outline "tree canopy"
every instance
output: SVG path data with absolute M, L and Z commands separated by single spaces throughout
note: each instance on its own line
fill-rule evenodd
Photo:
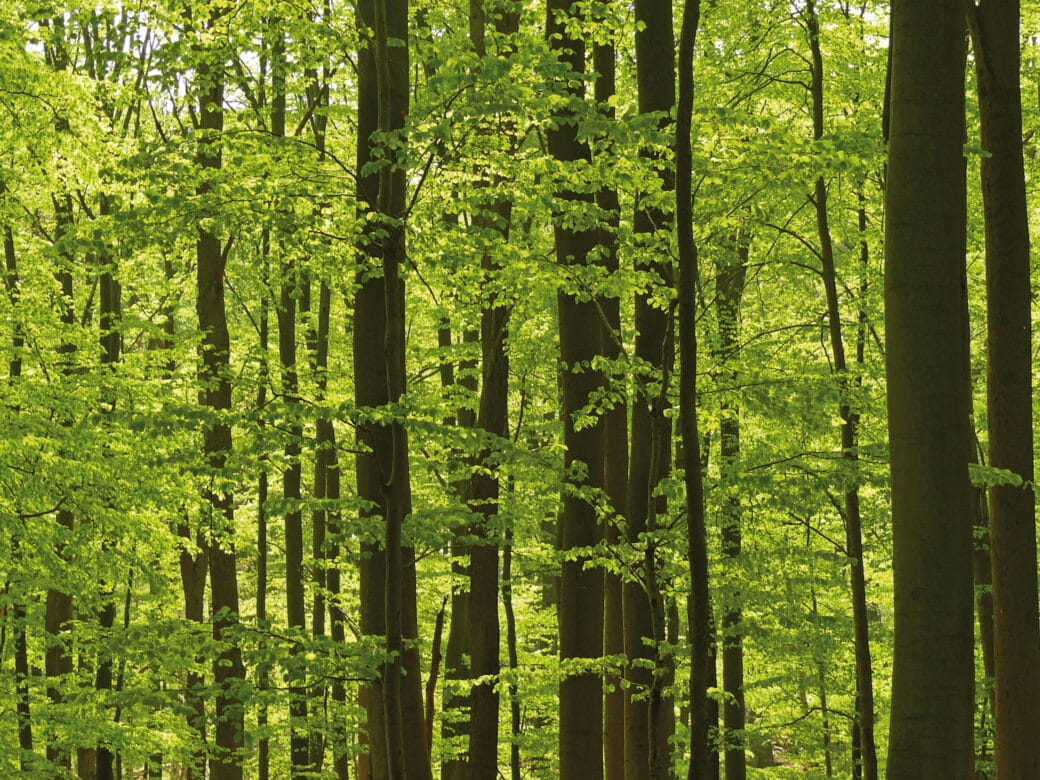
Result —
M 1020 670 L 1037 665 L 1036 548 L 1033 490 L 1032 371 L 1030 226 L 1036 222 L 1038 17 L 992 0 L 914 13 L 875 2 L 469 0 L 0 2 L 0 215 L 5 263 L 0 309 L 0 666 L 0 776 L 50 777 L 633 778 L 916 776 L 919 741 L 947 737 L 933 777 L 971 763 L 976 778 L 1031 776 L 1016 759 L 1039 733 Z M 959 600 L 956 686 L 913 711 L 910 679 L 943 674 L 938 657 L 905 655 L 944 634 L 928 622 L 949 604 L 928 600 L 942 579 Z M 939 35 L 954 65 L 971 30 L 965 80 L 937 60 Z M 916 122 L 947 132 L 917 148 Z M 942 725 L 952 700 L 962 721 Z

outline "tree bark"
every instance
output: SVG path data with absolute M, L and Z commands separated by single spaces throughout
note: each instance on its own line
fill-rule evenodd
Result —
M 497 687 L 500 668 L 500 630 L 498 617 L 499 569 L 498 516 L 501 482 L 499 471 L 501 445 L 508 436 L 508 393 L 509 363 L 506 349 L 511 311 L 509 300 L 499 291 L 496 276 L 502 265 L 496 255 L 508 240 L 513 203 L 502 195 L 492 192 L 479 205 L 472 221 L 473 230 L 481 237 L 484 288 L 481 298 L 481 382 L 477 426 L 500 443 L 484 446 L 471 482 L 469 503 L 477 518 L 473 531 L 474 541 L 470 549 L 469 644 L 471 662 L 470 676 L 474 682 L 470 695 L 469 776 L 475 780 L 497 776 L 499 705 Z M 487 56 L 485 39 L 487 11 L 483 0 L 470 0 L 470 37 L 478 58 Z M 494 24 L 496 32 L 505 35 L 513 34 L 518 30 L 519 14 L 495 7 Z M 502 176 L 481 172 L 487 183 L 503 184 Z
M 722 608 L 719 636 L 722 651 L 723 685 L 726 696 L 723 708 L 725 780 L 746 780 L 747 773 L 745 728 L 744 665 L 741 593 L 732 587 Z M 745 234 L 737 234 L 731 251 L 726 253 L 716 266 L 715 295 L 719 334 L 719 360 L 726 380 L 732 385 L 737 380 L 737 370 L 733 365 L 739 345 L 740 307 L 746 280 L 750 238 Z M 723 494 L 724 512 L 721 527 L 721 553 L 731 564 L 739 561 L 742 550 L 742 511 L 739 488 L 740 466 L 740 411 L 737 405 L 725 399 L 719 409 L 720 459 L 720 489 Z
M 610 503 L 611 516 L 605 521 L 603 530 L 606 543 L 615 547 L 620 541 L 619 521 L 623 522 L 626 505 L 628 473 L 628 409 L 623 388 L 613 387 L 608 379 L 608 390 L 618 395 L 612 401 L 612 408 L 603 412 L 604 440 L 604 488 Z M 603 741 L 605 780 L 625 780 L 625 692 L 622 686 L 623 672 L 605 677 Z M 604 656 L 621 657 L 625 654 L 623 608 L 624 582 L 619 574 L 604 571 Z M 608 276 L 615 276 L 619 270 L 617 231 L 620 223 L 620 206 L 616 186 L 603 186 L 596 194 L 597 207 L 607 214 L 606 225 L 601 229 L 598 241 L 604 258 L 604 269 Z M 593 66 L 596 73 L 595 100 L 600 111 L 610 122 L 616 118 L 612 101 L 616 94 L 616 47 L 612 44 L 595 44 L 593 52 Z M 602 315 L 603 356 L 608 361 L 617 361 L 621 354 L 622 336 L 620 298 L 615 295 L 601 295 L 598 300 Z
M 582 488 L 597 490 L 603 486 L 603 421 L 577 426 L 575 417 L 603 385 L 599 375 L 588 363 L 602 353 L 601 322 L 595 301 L 577 290 L 561 287 L 557 294 L 560 345 L 565 484 L 558 533 L 559 548 L 564 555 L 559 590 L 559 648 L 561 664 L 582 663 L 601 656 L 603 623 L 603 573 L 587 566 L 587 553 L 567 554 L 570 549 L 594 546 L 601 535 L 595 507 L 577 493 Z M 588 780 L 603 777 L 602 680 L 598 672 L 566 670 L 560 682 L 559 699 L 560 731 L 559 742 L 560 780 Z M 558 185 L 553 204 L 553 227 L 556 261 L 561 266 L 579 268 L 595 261 L 589 256 L 597 242 L 597 230 L 568 227 L 567 213 L 594 200 L 594 195 L 568 179 Z M 551 51 L 571 75 L 563 90 L 572 100 L 584 100 L 585 44 L 566 27 L 566 19 L 575 19 L 579 9 L 565 0 L 548 0 L 546 32 Z M 566 168 L 573 163 L 590 160 L 589 146 L 578 138 L 577 118 L 571 110 L 557 115 L 548 135 L 549 154 Z
M 45 674 L 48 679 L 47 693 L 49 702 L 59 708 L 64 698 L 60 689 L 61 678 L 72 673 L 73 667 L 69 636 L 73 617 L 72 595 L 56 588 L 47 589 L 45 613 L 45 631 L 48 636 L 45 655 Z M 72 228 L 72 199 L 68 194 L 54 199 L 56 218 L 55 240 L 58 245 L 60 261 L 55 276 L 60 289 L 58 300 L 59 319 L 67 332 L 77 326 L 73 305 L 73 258 L 61 244 Z M 71 536 L 75 521 L 74 513 L 61 507 L 56 513 L 59 540 L 55 551 L 59 560 L 66 560 L 68 553 L 64 539 Z M 58 351 L 63 376 L 71 376 L 74 371 L 73 358 L 77 346 L 67 338 L 72 334 L 67 333 L 62 338 Z M 72 768 L 71 755 L 53 745 L 47 745 L 46 756 L 58 768 Z M 56 66 L 55 70 L 64 70 L 65 66 Z
M 625 514 L 628 542 L 644 550 L 644 580 L 624 585 L 624 643 L 629 665 L 626 675 L 630 685 L 625 704 L 625 776 L 631 780 L 667 777 L 668 765 L 667 734 L 660 721 L 663 711 L 660 700 L 660 647 L 665 638 L 663 600 L 657 581 L 656 542 L 656 517 L 664 508 L 664 500 L 653 495 L 659 481 L 669 473 L 671 458 L 671 424 L 667 414 L 667 393 L 650 391 L 652 382 L 665 386 L 674 361 L 673 319 L 670 311 L 654 302 L 660 297 L 652 287 L 673 285 L 671 264 L 653 244 L 671 229 L 672 215 L 661 208 L 637 205 L 632 230 L 653 248 L 641 254 L 636 267 L 649 277 L 635 297 L 635 357 L 649 366 L 654 375 L 638 377 L 632 411 L 631 452 Z M 672 4 L 666 0 L 637 0 L 634 13 L 638 24 L 635 41 L 639 113 L 644 114 L 661 113 L 657 129 L 666 130 L 675 101 L 675 74 Z M 664 167 L 658 184 L 666 191 L 674 189 L 673 175 Z M 644 151 L 642 156 L 651 161 L 657 153 Z
M 412 547 L 403 543 L 403 525 L 411 510 L 407 434 L 395 410 L 389 423 L 364 423 L 358 433 L 371 452 L 356 459 L 359 497 L 371 502 L 373 515 L 383 520 L 383 550 L 369 542 L 362 554 L 362 631 L 383 634 L 387 656 L 382 672 L 381 691 L 368 690 L 369 731 L 375 779 L 425 780 L 433 775 L 427 751 L 418 648 L 413 641 L 417 635 L 415 561 Z M 355 391 L 359 408 L 398 404 L 405 391 L 405 330 L 404 285 L 400 272 L 405 260 L 405 215 L 407 178 L 404 157 L 392 146 L 384 146 L 378 176 L 359 179 L 359 201 L 369 222 L 362 249 L 380 265 L 382 277 L 373 277 L 363 265 L 355 300 Z M 374 31 L 372 59 L 359 60 L 359 172 L 373 157 L 376 130 L 385 137 L 392 134 L 402 143 L 409 96 L 407 46 L 390 44 L 408 39 L 408 8 L 406 0 L 377 0 L 357 6 L 360 25 Z M 382 353 L 371 354 L 373 344 L 382 344 Z M 379 764 L 378 753 L 385 755 L 385 770 Z M 375 124 L 368 106 L 376 104 Z
M 837 287 L 837 274 L 829 218 L 827 181 L 821 174 L 815 182 L 813 202 L 815 207 L 820 260 L 825 294 L 833 373 L 838 385 L 841 426 L 841 459 L 846 470 L 844 493 L 845 553 L 848 559 L 851 589 L 856 667 L 857 713 L 860 759 L 865 780 L 877 780 L 878 772 L 874 731 L 873 683 L 862 544 L 862 525 L 858 485 L 859 475 L 858 432 L 860 417 L 858 410 L 853 408 L 851 398 L 854 390 L 861 382 L 861 376 L 851 377 L 846 357 Z M 825 135 L 824 75 L 819 21 L 813 0 L 807 0 L 805 17 L 810 46 L 812 65 L 810 89 L 813 109 L 813 140 L 819 142 Z
M 1022 109 L 1020 89 L 1020 3 L 1016 0 L 983 0 L 977 5 L 969 4 L 969 23 L 975 56 L 982 145 L 988 154 L 981 159 L 986 248 L 988 370 L 987 377 L 987 411 L 990 467 L 1010 470 L 1024 481 L 1024 485 L 994 485 L 989 489 L 990 545 L 994 614 L 995 764 L 1000 780 L 1015 780 L 1040 776 L 1040 705 L 1040 610 L 1038 602 L 1035 501 L 1033 491 L 1033 450 L 1030 243 L 1022 142 Z
M 885 282 L 888 394 L 894 556 L 895 634 L 888 772 L 888 780 L 968 777 L 971 772 L 974 688 L 971 500 L 967 464 L 969 419 L 965 258 L 966 228 L 964 142 L 965 13 L 963 3 L 947 0 L 933 3 L 897 2 L 892 9 L 891 117 L 886 205 L 886 261 Z
M 708 690 L 713 674 L 708 661 L 713 657 L 703 485 L 697 415 L 697 348 L 695 284 L 698 272 L 698 254 L 693 232 L 692 149 L 692 120 L 694 101 L 694 54 L 700 15 L 700 0 L 685 0 L 678 51 L 679 83 L 675 144 L 676 166 L 676 223 L 679 255 L 678 280 L 679 332 L 679 424 L 685 461 L 684 480 L 688 534 L 687 555 L 689 564 L 690 588 L 688 599 L 691 662 L 690 675 L 690 749 L 689 780 L 701 780 L 717 769 L 717 748 L 712 745 L 710 732 L 712 716 Z
M 101 363 L 103 370 L 114 371 L 121 358 L 122 338 L 119 330 L 122 314 L 120 285 L 116 277 L 116 260 L 107 249 L 98 257 L 101 268 L 99 280 L 100 296 L 100 308 L 99 312 Z M 101 696 L 110 695 L 113 683 L 113 661 L 110 653 L 102 651 L 99 655 L 94 686 Z M 106 599 L 99 610 L 98 619 L 103 635 L 110 633 L 115 624 L 116 612 L 114 584 L 105 582 L 104 589 Z M 115 755 L 106 744 L 98 744 L 96 748 L 95 769 L 96 780 L 114 780 Z M 109 414 L 115 410 L 116 400 L 110 391 L 102 389 L 102 413 Z M 103 217 L 111 215 L 109 196 L 101 193 L 98 213 Z M 112 546 L 111 540 L 105 538 L 102 549 L 110 550 Z M 102 381 L 104 387 L 108 380 L 107 374 Z
M 30 673 L 26 621 L 27 613 L 25 601 L 19 598 L 12 607 L 14 630 L 14 665 L 19 748 L 21 752 L 19 758 L 20 770 L 24 776 L 30 771 L 33 748 L 30 690 L 29 685 Z M 3 229 L 5 268 L 4 282 L 12 311 L 11 356 L 9 363 L 8 381 L 10 385 L 16 384 L 21 377 L 22 369 L 21 353 L 24 346 L 24 333 L 21 323 L 19 280 L 16 246 L 11 225 L 5 222 Z M 16 562 L 20 556 L 18 536 L 13 536 L 11 543 L 11 556 Z M 6 195 L 6 186 L 0 178 L 0 196 Z
M 208 547 L 213 638 L 222 646 L 213 663 L 214 682 L 218 689 L 214 706 L 216 724 L 215 751 L 209 763 L 212 780 L 241 780 L 244 721 L 239 691 L 245 672 L 237 639 L 231 633 L 238 621 L 239 603 L 234 534 L 234 507 L 232 494 L 222 486 L 211 486 L 205 492 L 209 515 L 207 526 L 212 530 L 212 541 L 202 541 Z M 203 221 L 198 223 L 196 247 L 197 279 L 196 311 L 201 338 L 198 379 L 200 406 L 212 412 L 214 418 L 203 430 L 203 455 L 215 478 L 222 474 L 232 446 L 232 431 L 223 414 L 231 409 L 230 348 L 224 292 L 225 257 L 220 240 Z M 197 67 L 197 83 L 200 91 L 198 113 L 200 121 L 196 162 L 204 174 L 196 192 L 204 203 L 212 188 L 211 177 L 221 169 L 222 154 L 224 75 L 220 52 L 200 50 L 203 56 Z
M 292 252 L 286 252 L 284 237 L 275 236 L 274 245 L 281 248 L 279 304 L 277 310 L 279 359 L 281 368 L 282 397 L 290 418 L 286 421 L 287 437 L 284 448 L 285 465 L 282 474 L 282 497 L 286 507 L 284 518 L 286 620 L 290 632 L 302 634 L 306 627 L 304 552 L 301 500 L 302 466 L 301 457 L 302 424 L 299 414 L 299 378 L 297 366 L 297 307 L 300 273 Z M 302 778 L 310 763 L 307 718 L 306 674 L 298 660 L 300 647 L 297 641 L 288 662 L 291 776 L 296 780 Z M 286 72 L 285 35 L 279 18 L 269 21 L 272 36 L 271 55 L 271 134 L 274 139 L 284 138 L 286 127 Z M 284 209 L 276 203 L 274 209 L 284 215 Z

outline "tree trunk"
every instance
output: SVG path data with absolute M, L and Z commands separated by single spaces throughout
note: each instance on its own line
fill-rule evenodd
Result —
M 986 245 L 988 371 L 987 376 L 987 411 L 990 467 L 1010 470 L 1024 481 L 1023 485 L 993 485 L 989 490 L 990 544 L 994 614 L 995 726 L 995 769 L 1001 780 L 1040 777 L 1040 705 L 1040 609 L 1038 603 L 1035 502 L 1032 486 L 1033 466 L 1030 244 L 1022 142 L 1022 110 L 1020 88 L 1020 3 L 1016 0 L 984 0 L 968 10 L 976 67 L 982 145 L 988 154 L 981 159 Z
M 479 467 L 471 479 L 470 505 L 478 517 L 473 531 L 474 542 L 470 550 L 469 646 L 471 659 L 470 676 L 475 681 L 470 694 L 469 776 L 475 780 L 497 776 L 499 705 L 497 689 L 500 667 L 500 630 L 498 616 L 498 575 L 499 559 L 497 522 L 501 487 L 499 446 L 492 444 L 481 450 Z M 497 290 L 496 274 L 502 265 L 496 255 L 508 240 L 512 203 L 500 194 L 494 194 L 474 213 L 472 224 L 477 234 L 486 237 L 481 260 L 484 277 L 480 331 L 481 353 L 481 385 L 477 426 L 502 443 L 508 436 L 508 383 L 509 363 L 506 349 L 511 311 L 510 305 Z M 470 0 L 470 36 L 477 57 L 485 57 L 486 11 L 483 0 Z M 519 24 L 519 14 L 499 10 L 495 16 L 495 30 L 504 35 L 516 34 Z M 496 183 L 502 184 L 502 177 L 495 176 Z
M 851 395 L 861 381 L 860 375 L 850 377 L 846 356 L 837 289 L 837 275 L 829 219 L 827 182 L 822 175 L 815 181 L 814 198 L 822 275 L 825 293 L 833 370 L 838 385 L 841 426 L 841 457 L 847 472 L 844 493 L 845 553 L 849 561 L 855 643 L 857 706 L 857 724 L 860 731 L 859 750 L 865 780 L 877 780 L 878 773 L 874 732 L 873 683 L 869 637 L 862 541 L 862 527 L 858 486 L 859 474 L 858 436 L 859 412 L 851 407 Z M 813 0 L 808 0 L 805 11 L 812 61 L 810 89 L 813 109 L 813 139 L 818 142 L 823 138 L 825 118 L 823 68 L 819 21 Z
M 602 354 L 601 321 L 596 303 L 581 291 L 562 287 L 557 292 L 560 345 L 565 484 L 558 533 L 559 548 L 564 554 L 559 590 L 559 651 L 562 665 L 601 657 L 603 624 L 603 575 L 593 567 L 586 568 L 587 554 L 566 555 L 574 547 L 593 547 L 601 535 L 594 505 L 577 494 L 580 488 L 602 488 L 604 446 L 602 420 L 579 428 L 574 417 L 602 387 L 601 377 L 589 367 L 589 361 Z M 597 671 L 567 670 L 561 679 L 559 694 L 559 754 L 561 780 L 593 780 L 603 775 L 602 680 Z M 569 181 L 558 188 L 553 203 L 554 245 L 558 264 L 578 268 L 595 261 L 589 257 L 597 242 L 597 230 L 567 228 L 569 212 L 595 200 L 591 192 L 579 191 Z M 573 100 L 585 99 L 580 76 L 585 73 L 585 44 L 565 26 L 567 19 L 577 19 L 578 7 L 565 0 L 548 0 L 546 32 L 552 53 L 572 75 L 563 90 Z M 564 165 L 590 159 L 589 145 L 578 138 L 577 117 L 571 111 L 557 116 L 548 134 L 549 155 Z
M 280 293 L 277 311 L 279 359 L 281 368 L 282 396 L 289 415 L 284 453 L 285 464 L 282 474 L 282 497 L 286 507 L 284 518 L 286 620 L 290 632 L 302 634 L 306 627 L 304 552 L 301 501 L 302 464 L 301 453 L 302 425 L 299 414 L 299 384 L 297 364 L 297 306 L 300 272 L 291 252 L 284 252 L 285 242 L 276 237 L 274 244 L 283 248 L 284 257 L 280 264 Z M 302 778 L 310 761 L 307 722 L 306 674 L 299 660 L 300 646 L 296 643 L 288 662 L 290 747 L 291 774 L 294 780 Z M 272 95 L 271 112 L 271 133 L 274 139 L 284 138 L 286 121 L 286 75 L 285 36 L 278 18 L 270 21 L 272 35 L 271 58 Z M 276 212 L 284 210 L 276 203 L 274 207 Z
M 120 360 L 122 342 L 119 329 L 122 314 L 120 285 L 115 276 L 115 259 L 106 249 L 98 259 L 102 267 L 99 280 L 100 296 L 100 309 L 99 313 L 101 360 L 103 370 L 113 371 Z M 113 683 L 113 662 L 110 652 L 100 651 L 94 687 L 102 697 L 110 695 Z M 107 582 L 104 586 L 105 600 L 99 611 L 98 618 L 103 637 L 110 633 L 115 624 L 116 612 L 114 584 Z M 110 748 L 99 743 L 96 747 L 95 772 L 96 780 L 114 780 L 115 757 Z M 110 413 L 115 410 L 116 402 L 110 391 L 103 390 L 102 405 L 103 413 Z M 108 195 L 100 194 L 99 213 L 102 217 L 110 216 L 111 211 Z M 105 539 L 102 544 L 104 550 L 111 550 L 112 540 Z M 109 380 L 107 374 L 102 385 Z
M 387 656 L 379 691 L 369 687 L 368 706 L 374 778 L 425 780 L 433 776 L 427 751 L 418 648 L 413 641 L 417 635 L 415 563 L 413 549 L 402 542 L 402 527 L 411 510 L 407 434 L 401 421 L 394 419 L 382 424 L 368 423 L 358 433 L 371 452 L 356 458 L 359 496 L 372 504 L 372 514 L 383 519 L 383 550 L 366 545 L 362 566 L 362 631 L 384 634 Z M 378 228 L 379 237 L 368 231 L 362 238 L 363 248 L 382 268 L 382 278 L 367 278 L 362 268 L 355 309 L 355 384 L 358 406 L 371 407 L 398 403 L 405 391 L 405 330 L 404 285 L 399 272 L 405 260 L 405 214 L 407 178 L 403 156 L 391 145 L 380 150 L 385 161 L 376 176 L 359 179 L 359 203 L 367 207 L 369 228 Z M 371 134 L 402 136 L 408 105 L 408 47 L 389 44 L 408 39 L 408 7 L 404 0 L 378 0 L 358 5 L 359 23 L 374 31 L 374 56 L 359 61 L 359 119 L 358 170 L 372 158 L 376 140 Z M 370 106 L 374 103 L 377 109 L 373 125 Z M 371 348 L 374 343 L 384 345 L 381 353 Z M 385 769 L 379 765 L 381 752 L 385 758 Z
M 451 619 L 444 660 L 446 680 L 470 680 L 469 650 L 470 634 L 470 592 L 461 582 L 469 580 L 470 570 L 467 537 L 469 533 L 468 524 L 454 528 L 451 546 L 452 591 L 451 596 Z M 468 741 L 469 719 L 465 709 L 469 699 L 446 685 L 443 700 L 442 736 L 445 740 Z M 459 375 L 457 379 L 453 365 L 449 361 L 441 365 L 442 388 L 449 388 L 457 382 L 472 394 L 477 394 L 476 361 L 464 360 L 459 363 Z M 469 776 L 468 759 L 464 751 L 459 750 L 442 761 L 441 780 L 467 780 Z M 476 417 L 471 408 L 456 409 L 456 415 L 446 423 L 466 428 L 476 425 Z M 439 329 L 438 336 L 440 349 L 448 349 L 451 345 L 451 331 L 445 322 Z M 478 330 L 466 330 L 463 336 L 464 343 L 479 342 L 480 335 Z M 456 493 L 464 498 L 468 486 L 463 482 L 454 486 Z
M 725 780 L 747 780 L 746 744 L 746 715 L 744 691 L 744 664 L 741 595 L 737 588 L 732 587 L 723 606 L 719 634 L 721 642 L 723 674 L 723 688 L 726 694 L 723 710 L 725 765 Z M 736 368 L 731 365 L 739 348 L 740 307 L 746 280 L 750 238 L 745 234 L 737 234 L 731 252 L 725 253 L 717 265 L 715 290 L 719 336 L 719 359 L 725 380 L 734 386 L 737 379 Z M 721 528 L 721 554 L 731 565 L 739 561 L 742 550 L 742 511 L 740 497 L 740 408 L 727 399 L 720 404 L 719 417 L 720 451 L 720 489 L 723 494 L 724 507 Z M 739 563 L 734 568 L 739 571 Z
M 73 614 L 72 595 L 55 588 L 48 588 L 46 596 L 45 619 L 45 631 L 48 636 L 45 657 L 45 674 L 48 679 L 47 700 L 58 709 L 64 698 L 60 691 L 60 679 L 73 671 L 70 633 Z M 60 263 L 55 275 L 60 288 L 58 305 L 60 321 L 67 331 L 77 326 L 73 305 L 73 259 L 64 247 L 59 249 Z M 55 242 L 59 244 L 72 228 L 72 204 L 70 195 L 54 198 L 56 213 Z M 63 374 L 69 377 L 75 370 L 72 361 L 76 348 L 74 343 L 67 340 L 67 334 L 58 349 Z M 56 512 L 57 523 L 62 528 L 58 532 L 59 539 L 66 539 L 72 535 L 75 519 L 72 511 L 62 508 Z M 58 768 L 72 768 L 71 757 L 64 751 L 53 745 L 47 745 L 47 759 Z M 58 541 L 55 552 L 58 560 L 65 560 L 68 553 L 65 541 Z M 55 69 L 64 70 L 63 66 Z
M 968 777 L 971 772 L 974 688 L 971 500 L 967 465 L 969 416 L 965 276 L 965 208 L 964 120 L 965 14 L 963 3 L 950 1 L 932 3 L 895 3 L 892 13 L 891 117 L 886 205 L 886 312 L 888 396 L 894 553 L 895 627 L 888 779 L 925 780 Z
M 514 675 L 519 666 L 518 657 L 516 620 L 512 596 L 512 555 L 513 533 L 510 524 L 505 531 L 505 541 L 503 553 L 502 590 L 503 605 L 506 619 L 506 632 L 508 667 Z M 522 775 L 519 739 L 522 731 L 521 705 L 518 694 L 518 687 L 514 677 L 509 684 L 510 716 L 511 716 L 510 729 L 511 742 L 510 747 L 510 780 L 521 780 Z
M 268 626 L 267 601 L 269 552 L 268 547 L 268 532 L 269 464 L 266 457 L 261 456 L 258 463 L 259 471 L 257 487 L 257 562 L 255 608 L 257 625 L 263 629 Z M 262 278 L 259 320 L 259 334 L 260 362 L 256 406 L 261 441 L 264 437 L 269 370 L 267 353 L 269 348 L 269 277 L 270 231 L 266 226 L 262 235 Z M 270 780 L 270 740 L 264 733 L 268 724 L 268 707 L 263 694 L 269 687 L 269 663 L 261 659 L 256 668 L 257 689 L 260 693 L 257 714 L 257 727 L 261 734 L 257 741 L 257 780 Z
M 629 666 L 626 676 L 629 682 L 625 711 L 625 776 L 631 780 L 645 780 L 667 776 L 668 754 L 660 717 L 663 713 L 660 698 L 659 649 L 665 638 L 663 604 L 656 572 L 656 516 L 665 509 L 663 500 L 653 495 L 659 481 L 669 473 L 671 456 L 671 424 L 667 414 L 666 376 L 671 373 L 674 360 L 673 320 L 670 312 L 654 302 L 660 297 L 653 287 L 673 285 L 671 265 L 656 244 L 670 230 L 672 216 L 660 207 L 636 207 L 632 229 L 650 247 L 636 264 L 651 280 L 635 296 L 635 358 L 649 364 L 655 375 L 638 377 L 632 412 L 631 453 L 626 501 L 626 531 L 629 543 L 644 549 L 644 582 L 624 585 L 624 643 Z M 666 0 L 637 0 L 634 13 L 638 24 L 635 41 L 639 113 L 662 113 L 657 129 L 664 131 L 675 103 L 674 42 L 671 3 Z M 663 166 L 659 184 L 666 192 L 674 187 L 673 175 Z M 659 381 L 663 391 L 651 394 L 648 385 Z M 644 157 L 651 159 L 654 154 L 644 151 Z
M 234 537 L 234 507 L 232 495 L 221 487 L 210 487 L 204 493 L 210 509 L 207 526 L 214 535 L 202 543 L 208 547 L 213 637 L 222 647 L 213 662 L 214 682 L 218 689 L 214 706 L 216 723 L 215 752 L 210 761 L 212 780 L 241 780 L 244 723 L 239 691 L 245 672 L 237 639 L 224 635 L 238 623 L 239 604 Z M 200 333 L 199 404 L 214 414 L 214 421 L 205 427 L 203 434 L 203 454 L 214 475 L 221 475 L 232 447 L 232 429 L 222 415 L 231 409 L 230 348 L 224 292 L 224 256 L 220 239 L 201 221 L 197 233 L 197 294 L 196 309 Z M 200 122 L 196 162 L 205 175 L 220 170 L 223 123 L 223 65 L 218 52 L 202 51 L 202 58 L 197 67 L 197 82 L 200 87 L 198 114 Z M 200 199 L 204 204 L 213 187 L 206 175 L 196 189 Z
M 13 606 L 14 642 L 14 664 L 19 750 L 19 766 L 23 776 L 28 773 L 32 762 L 33 742 L 29 683 L 30 673 L 26 624 L 27 613 L 25 601 L 18 599 Z M 21 325 L 19 279 L 16 248 L 12 228 L 5 222 L 3 232 L 5 267 L 5 285 L 12 312 L 11 357 L 9 363 L 9 382 L 12 386 L 20 379 L 22 371 L 21 352 L 24 346 L 24 332 Z M 11 541 L 11 558 L 16 562 L 20 556 L 18 536 L 14 536 Z M 0 197 L 6 193 L 4 182 L 0 178 Z
M 378 407 L 387 402 L 386 366 L 381 350 L 372 347 L 383 343 L 386 326 L 383 278 L 373 270 L 379 261 L 379 250 L 367 221 L 377 208 L 379 177 L 375 172 L 363 173 L 372 160 L 373 142 L 369 140 L 378 129 L 378 115 L 376 65 L 373 45 L 360 47 L 358 54 L 357 177 L 358 220 L 365 227 L 359 248 L 353 311 L 353 357 L 355 402 L 359 409 Z M 358 454 L 355 459 L 357 495 L 372 507 L 361 511 L 362 518 L 374 525 L 383 521 L 381 480 L 376 452 L 387 453 L 393 451 L 386 427 L 368 424 L 357 426 Z M 360 563 L 360 630 L 366 636 L 385 635 L 385 557 L 381 544 L 371 540 L 379 537 L 374 535 L 362 541 Z M 364 736 L 370 751 L 359 759 L 358 776 L 372 780 L 388 780 L 385 728 L 382 701 L 383 680 L 381 675 L 361 689 L 360 697 L 367 715 Z M 377 0 L 359 0 L 356 10 L 359 33 L 364 40 L 372 35 Z
M 620 541 L 619 521 L 623 521 L 626 504 L 628 472 L 628 410 L 624 390 L 608 384 L 608 389 L 617 395 L 613 399 L 613 407 L 603 413 L 604 441 L 604 488 L 610 503 L 611 514 L 604 523 L 604 539 L 608 545 L 617 546 Z M 625 692 L 621 685 L 623 674 L 609 674 L 605 679 L 603 740 L 605 780 L 625 780 Z M 625 652 L 623 610 L 623 582 L 620 574 L 604 571 L 604 656 L 621 657 Z M 598 241 L 604 256 L 604 269 L 610 277 L 619 272 L 617 231 L 620 223 L 620 206 L 616 187 L 602 187 L 596 194 L 597 206 L 608 215 L 606 226 L 601 229 Z M 616 52 L 614 44 L 596 44 L 593 53 L 593 66 L 596 73 L 595 100 L 600 111 L 610 122 L 616 118 L 612 101 L 616 94 Z M 607 361 L 616 361 L 620 357 L 622 341 L 620 299 L 615 295 L 602 295 L 599 299 L 603 320 L 602 324 L 603 354 Z
M 994 622 L 992 586 L 992 562 L 990 553 L 988 494 L 984 487 L 972 485 L 973 512 L 973 572 L 975 591 L 975 604 L 985 680 L 984 691 L 985 705 L 990 716 L 995 717 L 995 695 Z M 993 746 L 989 737 L 994 736 L 981 726 L 975 731 L 976 778 L 982 778 L 978 773 L 979 759 L 990 761 L 990 750 Z M 976 437 L 969 455 L 969 464 L 978 463 L 981 455 Z M 983 726 L 988 722 L 984 711 L 982 721 Z
M 695 282 L 698 274 L 698 257 L 693 232 L 692 149 L 692 120 L 694 100 L 694 54 L 700 15 L 700 0 L 685 0 L 678 53 L 679 81 L 675 150 L 676 160 L 676 222 L 679 256 L 678 279 L 679 335 L 679 424 L 685 461 L 684 480 L 688 535 L 687 554 L 690 574 L 689 611 L 691 665 L 690 674 L 690 761 L 688 773 L 689 780 L 701 780 L 717 769 L 717 748 L 711 744 L 712 711 L 707 692 L 713 675 L 708 663 L 712 657 L 711 616 L 703 487 L 697 413 L 697 350 Z

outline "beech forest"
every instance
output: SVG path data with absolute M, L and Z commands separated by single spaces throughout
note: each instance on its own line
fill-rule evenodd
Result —
M 0 748 L 0 779 L 165 780 L 1037 780 L 1040 776 L 1040 628 L 1035 497 L 1033 278 L 1031 244 L 1040 216 L 1040 11 L 1017 0 L 146 0 L 0 0 Z

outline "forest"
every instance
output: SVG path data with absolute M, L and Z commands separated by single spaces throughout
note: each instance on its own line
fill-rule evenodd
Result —
M 1040 167 L 1040 14 L 1010 0 L 451 0 L 0 0 L 0 225 L 5 259 L 0 304 L 0 778 L 344 780 L 792 780 L 1037 780 L 1040 770 L 1040 624 L 1037 581 L 1031 245 L 1040 213 L 1031 184 Z

